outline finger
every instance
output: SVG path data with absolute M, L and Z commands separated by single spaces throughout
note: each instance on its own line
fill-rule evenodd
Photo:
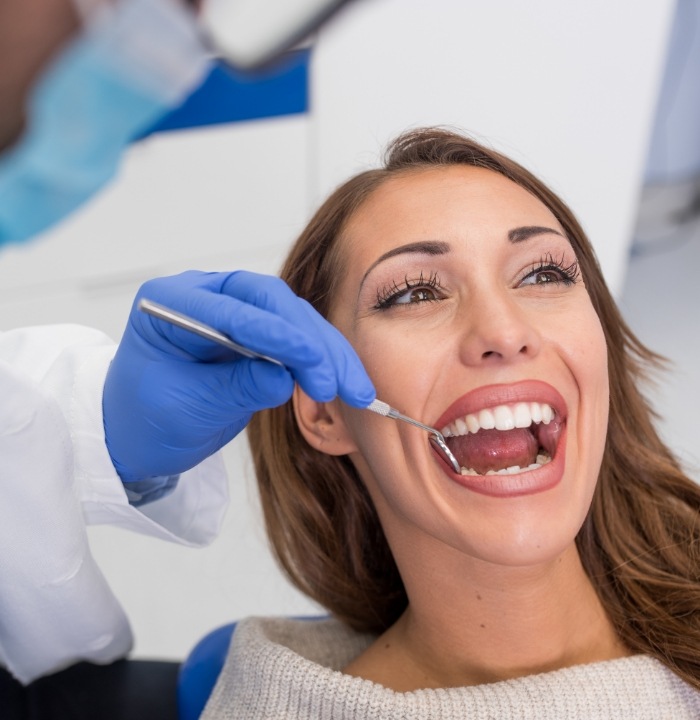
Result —
M 307 394 L 319 401 L 326 401 L 338 396 L 350 405 L 363 408 L 370 404 L 376 397 L 376 391 L 360 359 L 352 346 L 339 330 L 329 323 L 309 304 L 303 301 L 309 326 L 316 328 L 316 335 L 325 345 L 326 361 L 331 372 L 331 379 L 319 384 L 318 380 L 317 368 L 300 368 L 294 374 L 297 381 Z M 331 393 L 331 398 L 326 396 Z M 328 376 L 324 374 L 324 379 Z
M 323 348 L 323 358 L 315 365 L 301 364 L 291 367 L 295 378 L 310 396 L 320 401 L 327 401 L 339 395 L 345 402 L 358 407 L 366 407 L 376 396 L 375 389 L 354 349 L 343 335 L 317 312 L 309 303 L 295 295 L 287 285 L 277 278 L 240 272 L 234 274 L 225 281 L 224 288 L 226 292 L 234 292 L 245 301 L 281 314 L 298 327 L 303 328 L 312 336 L 318 348 Z
M 316 365 L 323 360 L 324 348 L 309 330 L 299 306 L 300 301 L 280 279 L 256 275 L 267 288 L 267 292 L 257 293 L 257 300 L 267 305 L 269 310 L 217 292 L 222 282 L 215 282 L 211 275 L 228 278 L 230 274 L 186 273 L 182 275 L 145 283 L 138 297 L 146 297 L 202 322 L 222 332 L 238 343 L 253 350 L 272 357 L 292 368 Z M 211 342 L 192 333 L 141 313 L 135 313 L 135 321 L 140 335 L 151 336 L 155 333 L 156 343 L 162 338 L 171 343 L 178 349 L 192 353 L 197 359 L 213 359 L 213 354 L 222 354 Z M 242 292 L 245 297 L 253 298 L 249 282 Z M 277 314 L 278 308 L 284 308 L 284 315 Z

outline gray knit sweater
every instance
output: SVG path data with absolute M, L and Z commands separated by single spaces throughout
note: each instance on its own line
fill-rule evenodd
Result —
M 391 720 L 435 719 L 454 720 L 566 720 L 572 718 L 619 720 L 697 720 L 700 716 L 700 694 L 653 658 L 642 655 L 564 669 L 558 671 L 478 686 L 397 693 L 372 682 L 343 674 L 340 670 L 368 646 L 374 638 L 355 633 L 334 620 L 307 621 L 251 618 L 240 623 L 235 631 L 225 666 L 201 720 Z

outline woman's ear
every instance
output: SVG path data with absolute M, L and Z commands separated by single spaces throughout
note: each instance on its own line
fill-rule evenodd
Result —
M 318 402 L 309 397 L 297 384 L 293 396 L 293 405 L 297 423 L 302 434 L 311 447 L 321 452 L 334 456 L 344 455 L 358 450 L 340 411 L 340 400 L 336 399 L 330 402 Z

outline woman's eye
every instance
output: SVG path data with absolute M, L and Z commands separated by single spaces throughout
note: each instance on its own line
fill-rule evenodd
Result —
M 524 275 L 517 286 L 550 285 L 563 285 L 568 286 L 576 284 L 580 277 L 580 273 L 577 260 L 568 265 L 563 258 L 558 261 L 549 254 L 539 262 L 529 268 Z
M 552 269 L 545 269 L 532 272 L 522 280 L 521 285 L 539 285 L 557 283 L 565 281 L 560 271 Z
M 431 288 L 412 288 L 394 297 L 393 304 L 404 304 L 417 303 L 436 300 L 438 299 L 436 292 Z
M 406 277 L 401 286 L 394 282 L 377 292 L 377 301 L 374 307 L 378 310 L 386 310 L 398 305 L 405 306 L 414 305 L 441 300 L 445 296 L 437 273 L 432 273 L 426 278 L 422 272 L 419 277 L 413 280 Z

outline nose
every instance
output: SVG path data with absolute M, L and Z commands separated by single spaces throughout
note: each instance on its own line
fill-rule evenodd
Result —
M 492 293 L 470 304 L 466 321 L 462 326 L 462 334 L 460 351 L 462 362 L 472 366 L 487 363 L 495 363 L 510 362 L 534 358 L 539 352 L 541 345 L 541 337 L 533 317 L 506 291 L 502 294 Z

